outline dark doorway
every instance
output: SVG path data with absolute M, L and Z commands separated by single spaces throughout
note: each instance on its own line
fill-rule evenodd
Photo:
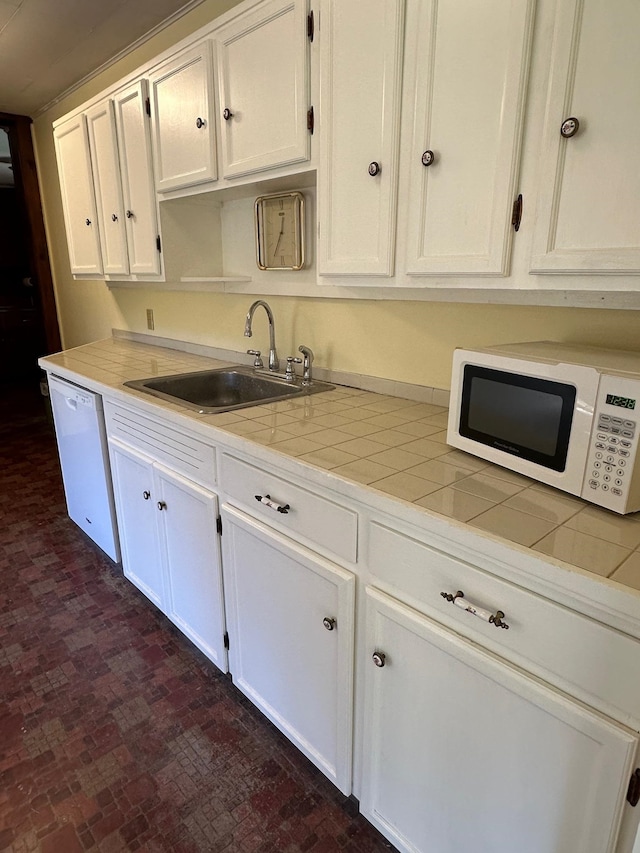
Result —
M 41 203 L 31 135 L 31 120 L 27 117 L 0 113 L 0 382 L 4 385 L 34 380 L 41 375 L 36 361 L 39 356 L 60 350 L 61 346 Z

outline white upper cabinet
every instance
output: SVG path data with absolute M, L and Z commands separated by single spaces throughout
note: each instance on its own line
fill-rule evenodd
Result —
M 150 122 L 146 107 L 147 98 L 146 81 L 142 80 L 111 97 L 104 100 L 56 128 L 54 132 L 58 159 L 68 244 L 73 274 L 77 276 L 102 274 L 109 277 L 160 276 L 162 271 L 150 142 Z
M 540 180 L 531 268 L 533 272 L 566 273 L 640 273 L 640 170 L 638 166 L 640 131 L 640 51 L 637 46 L 640 29 L 640 4 L 635 0 L 618 0 L 614 4 L 592 0 L 565 0 L 557 5 L 552 62 L 540 163 Z
M 164 64 L 150 75 L 151 98 L 153 114 L 156 186 L 159 191 L 168 191 L 213 180 L 217 178 L 214 119 L 214 100 L 211 49 L 209 41 L 205 41 Z
M 95 193 L 103 261 L 103 273 L 108 274 L 125 274 L 129 272 L 124 211 L 118 161 L 118 150 L 113 102 L 109 99 L 86 112 Z
M 517 195 L 521 135 L 527 82 L 535 0 L 407 0 L 407 55 L 405 97 L 406 136 L 411 146 L 403 155 L 407 158 L 404 191 L 408 200 L 406 270 L 409 275 L 472 276 L 509 274 L 512 208 Z
M 322 8 L 321 31 L 321 75 L 320 156 L 318 174 L 319 198 L 318 271 L 320 275 L 392 275 L 394 266 L 395 225 L 401 90 L 404 0 L 329 0 Z
M 158 229 L 151 146 L 150 117 L 147 112 L 148 89 L 146 80 L 142 80 L 116 95 L 114 100 L 125 223 L 128 250 L 129 270 L 131 274 L 148 275 L 158 275 L 161 271 L 160 255 L 157 244 Z
M 102 263 L 100 249 L 98 223 L 93 184 L 86 120 L 84 115 L 78 115 L 55 128 L 54 137 L 70 261 L 71 272 L 75 275 L 102 274 Z
M 309 79 L 307 52 L 306 0 L 268 0 L 216 31 L 222 165 L 223 177 L 234 177 L 308 160 L 310 155 L 310 136 L 307 126 L 307 111 L 309 107 Z

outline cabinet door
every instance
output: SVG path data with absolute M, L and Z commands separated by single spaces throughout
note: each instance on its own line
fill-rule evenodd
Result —
M 142 80 L 114 97 L 122 187 L 130 274 L 157 275 L 161 272 L 160 255 L 157 245 L 158 233 L 151 144 L 150 117 L 146 111 L 147 93 L 147 82 Z
M 158 515 L 157 503 L 160 499 L 153 484 L 153 462 L 148 458 L 110 438 L 110 453 L 117 517 L 121 541 L 121 549 L 124 574 L 158 607 L 164 611 L 165 594 L 159 544 Z
M 224 642 L 225 625 L 224 620 L 221 565 L 216 524 L 217 512 L 217 500 L 215 495 L 178 475 L 156 465 L 156 493 L 162 507 L 162 533 L 167 591 L 165 612 L 181 631 L 223 671 L 227 672 L 227 657 Z
M 534 0 L 492 0 L 478 4 L 475 0 L 408 0 L 407 53 L 415 73 L 408 75 L 406 114 L 413 123 L 411 147 L 406 153 L 408 202 L 407 273 L 417 275 L 507 275 L 509 266 L 512 206 L 517 193 L 521 132 L 529 61 Z
M 308 103 L 307 41 L 306 32 L 306 0 L 273 0 L 262 4 L 256 12 L 244 14 L 216 33 L 218 49 L 218 74 L 223 170 L 225 178 L 308 160 L 310 143 L 306 122 Z
M 540 163 L 540 192 L 537 205 L 532 264 L 532 272 L 569 273 L 640 273 L 640 171 L 638 167 L 638 141 L 640 136 L 640 52 L 637 45 L 640 28 L 640 5 L 634 0 L 620 0 L 612 4 L 589 0 L 567 0 L 558 4 L 551 71 Z M 574 136 L 562 137 L 561 128 L 567 118 L 578 118 L 579 126 Z
M 156 186 L 159 191 L 165 191 L 213 180 L 217 178 L 213 102 L 213 84 L 210 43 L 204 42 L 164 65 L 150 76 L 152 108 Z
M 342 0 L 332 0 L 323 7 L 321 51 L 321 158 L 319 164 L 319 204 L 318 269 L 319 275 L 392 275 L 394 263 L 395 217 L 396 211 L 404 0 L 359 0 L 347 3 Z
M 121 185 L 114 111 L 112 101 L 108 100 L 93 108 L 86 113 L 94 183 L 99 222 L 103 264 L 104 274 L 129 274 L 125 221 Z
M 351 741 L 353 680 L 354 578 L 352 574 L 300 547 L 230 507 L 223 507 L 223 531 L 224 577 L 230 640 L 229 660 L 234 682 L 344 794 L 351 791 Z
M 95 202 L 86 120 L 82 114 L 55 128 L 54 137 L 70 260 L 71 273 L 78 275 L 102 273 L 102 263 L 100 251 L 98 220 Z
M 367 593 L 367 651 L 365 715 L 363 812 L 401 851 L 451 853 L 493 853 L 497 848 L 525 853 L 614 853 L 625 798 L 639 736 L 585 707 L 383 594 L 370 589 Z M 383 667 L 373 665 L 372 652 L 384 653 Z

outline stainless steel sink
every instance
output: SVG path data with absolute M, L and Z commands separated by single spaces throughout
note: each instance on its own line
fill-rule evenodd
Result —
M 202 413 L 217 413 L 332 390 L 335 386 L 314 380 L 311 385 L 305 386 L 297 382 L 289 382 L 281 377 L 258 372 L 244 365 L 129 381 L 123 385 L 168 401 L 179 404 Z

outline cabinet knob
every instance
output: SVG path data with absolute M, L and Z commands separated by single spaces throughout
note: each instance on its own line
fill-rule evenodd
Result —
M 368 172 L 370 176 L 377 176 L 381 171 L 381 167 L 379 163 L 373 160 L 368 167 Z
M 151 496 L 151 495 L 150 491 L 146 490 L 144 491 L 143 492 L 143 496 L 144 500 L 149 500 Z
M 565 138 L 571 138 L 578 132 L 580 124 L 578 119 L 574 117 L 569 117 L 563 121 L 560 130 L 561 135 Z
M 296 377 L 294 364 L 302 364 L 303 360 L 304 359 L 292 356 L 288 356 L 286 360 L 287 362 L 285 374 L 285 379 L 290 382 L 294 382 Z
M 263 361 L 261 357 L 261 351 L 257 350 L 250 349 L 247 350 L 247 354 L 254 356 L 253 368 L 258 369 L 263 369 L 264 367 Z
M 89 226 L 91 225 L 91 221 L 88 217 L 85 221 L 86 225 Z
M 377 651 L 372 654 L 372 659 L 375 665 L 380 668 L 385 666 L 386 659 L 386 655 L 382 652 Z
M 126 213 L 126 217 L 129 219 L 133 217 L 134 215 L 132 210 L 127 210 Z
M 421 161 L 423 166 L 427 167 L 433 164 L 435 157 L 433 150 L 425 150 L 421 157 Z
M 206 121 L 200 117 L 199 116 L 196 120 L 196 126 L 199 130 L 200 129 L 206 126 Z
M 323 620 L 323 626 L 329 631 L 333 631 L 336 626 L 336 619 L 331 617 L 325 617 Z
M 162 501 L 160 501 L 157 503 L 157 507 L 159 511 L 166 510 L 167 507 L 166 502 Z
M 229 121 L 233 116 L 232 112 L 229 108 L 225 108 L 223 111 L 223 117 L 225 121 Z
M 118 221 L 118 217 L 117 214 L 113 213 L 111 218 L 114 223 Z

